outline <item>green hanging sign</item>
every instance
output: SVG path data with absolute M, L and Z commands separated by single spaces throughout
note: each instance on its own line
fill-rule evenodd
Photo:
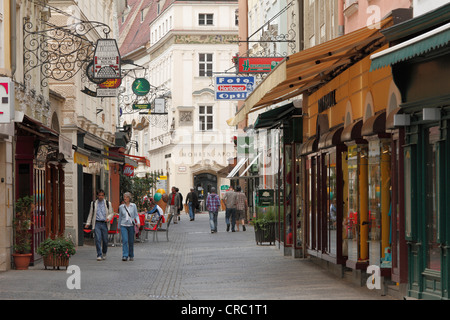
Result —
M 144 96 L 148 94 L 150 90 L 150 84 L 146 79 L 142 78 L 139 78 L 135 80 L 132 85 L 132 91 L 138 96 Z

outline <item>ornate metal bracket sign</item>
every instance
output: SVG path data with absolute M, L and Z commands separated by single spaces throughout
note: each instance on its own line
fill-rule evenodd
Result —
M 103 34 L 104 38 L 107 38 L 111 31 L 109 26 L 101 22 L 80 20 L 74 23 L 63 26 L 58 26 L 44 20 L 40 26 L 36 26 L 26 17 L 23 24 L 23 34 L 24 74 L 25 80 L 29 81 L 33 75 L 33 71 L 37 69 L 40 73 L 41 85 L 44 87 L 48 86 L 48 78 L 57 81 L 66 81 L 72 78 L 82 70 L 86 70 L 88 65 L 93 59 L 94 52 L 96 45 L 88 39 L 88 34 Z M 56 12 L 62 15 L 68 14 L 56 8 L 46 5 L 47 8 Z

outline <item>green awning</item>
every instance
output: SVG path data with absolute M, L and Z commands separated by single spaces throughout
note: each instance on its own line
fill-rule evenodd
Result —
M 372 55 L 371 58 L 372 62 L 370 71 L 372 71 L 384 67 L 395 64 L 402 61 L 406 61 L 436 49 L 448 46 L 450 41 L 450 23 L 447 24 L 428 32 L 404 42 L 385 50 Z
M 294 115 L 301 115 L 301 108 L 296 108 L 293 103 L 290 103 L 285 105 L 265 112 L 258 115 L 258 117 L 254 124 L 254 129 L 259 129 L 266 128 L 268 129 L 274 127 L 283 120 L 288 118 Z

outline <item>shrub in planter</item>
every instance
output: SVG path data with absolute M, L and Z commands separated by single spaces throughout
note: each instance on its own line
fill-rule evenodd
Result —
M 28 269 L 32 254 L 30 253 L 32 236 L 30 232 L 32 221 L 32 213 L 34 209 L 34 198 L 30 196 L 26 196 L 17 200 L 15 206 L 15 216 L 13 220 L 14 234 L 14 252 L 13 257 L 16 270 L 24 270 Z
M 256 219 L 253 220 L 252 223 L 254 227 L 256 243 L 261 244 L 264 242 L 268 242 L 271 244 L 275 244 L 275 240 L 276 222 L 272 210 L 268 210 L 267 212 Z
M 42 242 L 38 248 L 37 253 L 43 257 L 44 263 L 46 270 L 48 266 L 55 268 L 56 266 L 58 269 L 62 266 L 68 267 L 70 257 L 76 253 L 75 246 L 72 241 L 63 237 L 59 237 L 55 239 L 49 238 Z

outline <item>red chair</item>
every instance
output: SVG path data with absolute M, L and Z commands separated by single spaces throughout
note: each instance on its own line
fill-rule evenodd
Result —
M 92 231 L 92 226 L 91 226 L 88 228 L 86 228 L 85 225 L 83 230 L 84 232 L 84 236 L 87 238 L 93 238 L 94 234 L 93 229 Z

